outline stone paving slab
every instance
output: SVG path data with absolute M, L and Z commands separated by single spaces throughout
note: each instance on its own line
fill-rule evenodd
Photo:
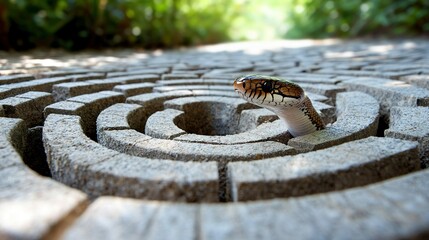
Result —
M 424 238 L 428 233 L 428 215 L 429 209 L 427 203 L 429 196 L 425 190 L 428 174 L 427 170 L 377 184 L 334 193 L 327 195 L 318 195 L 298 198 L 291 200 L 274 200 L 228 204 L 193 205 L 186 205 L 174 203 L 162 203 L 107 197 L 98 198 L 79 219 L 65 232 L 64 239 L 116 239 L 120 238 L 135 239 L 167 239 L 179 237 L 183 239 L 194 239 L 198 236 L 204 239 L 282 239 L 286 236 L 296 239 L 379 239 Z
M 429 107 L 416 107 L 412 108 L 400 107 L 393 107 L 390 112 L 390 117 L 389 128 L 385 130 L 385 136 L 390 137 L 414 141 L 417 141 L 419 144 L 419 152 L 421 163 L 423 167 L 429 167 L 429 126 L 428 122 L 429 118 Z
M 417 144 L 413 142 L 388 138 L 381 138 L 372 137 L 351 142 L 326 149 L 289 157 L 282 157 L 259 161 L 228 163 L 229 183 L 234 201 L 241 201 L 305 195 L 343 189 L 351 187 L 360 186 L 407 173 L 420 169 L 420 162 L 418 155 Z M 379 146 L 374 149 L 374 145 Z

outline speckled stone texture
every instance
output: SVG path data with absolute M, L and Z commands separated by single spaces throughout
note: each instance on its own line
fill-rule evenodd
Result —
M 45 51 L 0 53 L 0 183 L 0 239 L 293 239 L 429 239 L 428 148 L 429 91 L 428 84 L 429 43 L 426 39 L 366 40 L 353 40 L 244 42 L 205 46 L 189 49 L 158 51 L 144 51 L 136 49 L 117 49 L 93 52 L 75 52 Z M 236 77 L 253 73 L 282 77 L 301 85 L 327 125 L 326 129 L 298 137 L 292 137 L 286 126 L 274 113 L 242 100 L 231 86 Z

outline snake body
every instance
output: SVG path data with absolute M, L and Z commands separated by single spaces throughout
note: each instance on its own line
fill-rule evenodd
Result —
M 261 75 L 245 75 L 234 80 L 234 90 L 244 99 L 254 104 L 272 111 L 278 115 L 286 124 L 289 132 L 295 137 L 305 135 L 325 128 L 325 124 L 320 116 L 314 108 L 311 101 L 300 86 L 292 82 L 280 78 Z

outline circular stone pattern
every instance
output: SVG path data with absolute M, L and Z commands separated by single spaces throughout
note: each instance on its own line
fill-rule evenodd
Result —
M 11 55 L 0 70 L 0 177 L 0 238 L 117 239 L 121 238 L 210 239 L 281 239 L 289 235 L 292 239 L 335 238 L 425 238 L 429 233 L 429 196 L 427 192 L 429 127 L 424 124 L 429 117 L 429 75 L 428 68 L 429 43 L 422 40 L 396 42 L 318 42 L 306 47 L 298 46 L 303 42 L 288 42 L 270 45 L 241 43 L 161 53 L 114 51 L 112 57 L 71 54 L 60 54 L 51 61 L 43 61 L 43 56 L 34 55 L 30 59 Z M 232 83 L 237 76 L 250 73 L 279 76 L 301 85 L 326 123 L 326 129 L 303 136 L 293 138 L 275 114 L 244 101 L 233 92 Z

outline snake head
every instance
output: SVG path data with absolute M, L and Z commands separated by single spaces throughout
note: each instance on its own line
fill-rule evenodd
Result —
M 304 90 L 296 84 L 280 78 L 261 75 L 245 75 L 235 79 L 233 86 L 235 91 L 244 99 L 256 105 L 270 109 L 280 106 L 287 107 L 294 107 L 300 104 L 305 97 Z

